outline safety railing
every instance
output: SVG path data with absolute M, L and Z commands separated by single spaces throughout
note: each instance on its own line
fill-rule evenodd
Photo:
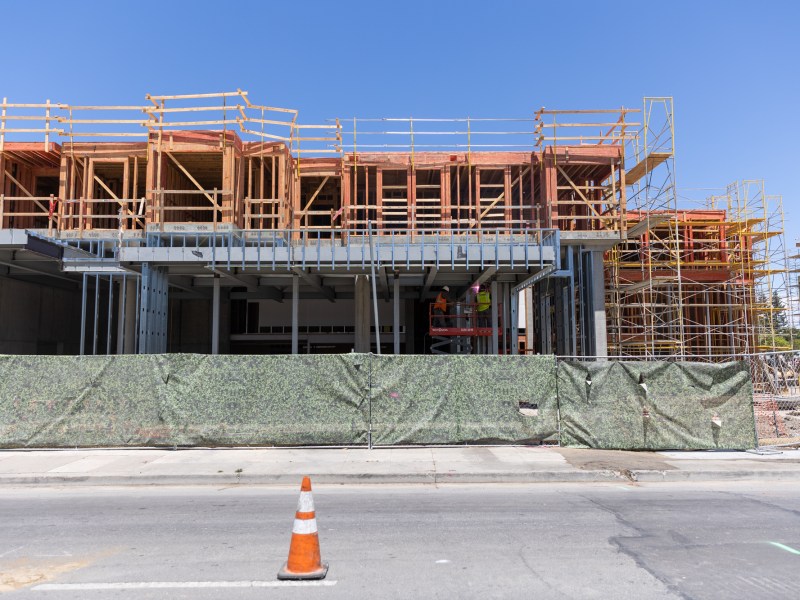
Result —
M 270 230 L 277 229 L 281 226 L 282 212 L 285 204 L 283 200 L 278 198 L 263 199 L 255 198 L 244 198 L 244 228 L 247 230 L 256 230 L 263 229 Z
M 394 230 L 370 233 L 363 229 L 332 230 L 328 229 L 287 229 L 215 232 L 197 231 L 147 231 L 143 245 L 139 239 L 121 239 L 121 249 L 152 253 L 155 248 L 179 250 L 164 256 L 165 260 L 205 261 L 212 266 L 264 269 L 321 268 L 368 268 L 373 261 L 377 267 L 397 268 L 426 267 L 446 268 L 497 267 L 541 268 L 559 262 L 559 231 L 551 229 L 519 229 L 508 228 L 491 231 L 447 230 L 415 232 L 408 230 Z
M 145 226 L 145 218 L 146 202 L 144 198 L 136 199 L 114 198 L 94 198 L 90 199 L 76 199 L 62 200 L 58 201 L 57 228 L 59 232 L 80 232 L 97 229 L 114 230 L 143 230 Z
M 528 152 L 551 145 L 599 145 L 622 144 L 631 139 L 641 125 L 629 116 L 642 110 L 622 107 L 618 109 L 578 110 L 537 110 L 533 117 L 511 118 L 423 118 L 405 117 L 336 119 L 335 124 L 341 127 L 342 146 L 343 152 L 405 152 L 414 155 L 432 152 L 460 151 L 469 153 L 480 151 L 512 151 Z
M 152 214 L 147 224 L 159 226 L 171 223 L 211 223 L 215 227 L 220 223 L 234 223 L 235 210 L 233 192 L 229 190 L 220 190 L 215 188 L 210 190 L 189 189 L 185 190 L 170 190 L 160 189 L 151 191 L 154 196 L 152 207 Z
M 59 198 L 54 195 L 40 197 L 28 196 L 5 196 L 0 193 L 0 228 L 19 228 L 48 229 L 49 233 L 58 229 L 58 212 Z

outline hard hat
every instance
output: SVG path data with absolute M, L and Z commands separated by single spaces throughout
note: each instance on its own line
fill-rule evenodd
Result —
M 448 286 L 443 286 L 442 290 L 449 292 L 450 290 Z

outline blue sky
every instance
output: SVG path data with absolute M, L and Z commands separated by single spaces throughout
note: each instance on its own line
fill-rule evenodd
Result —
M 459 117 L 463 116 L 526 117 L 539 107 L 558 108 L 640 107 L 643 95 L 675 97 L 677 175 L 680 196 L 699 199 L 737 179 L 765 178 L 768 194 L 782 194 L 787 211 L 787 241 L 792 245 L 800 233 L 800 211 L 796 196 L 800 120 L 797 107 L 800 96 L 800 3 L 794 2 L 487 2 L 255 2 L 244 0 L 229 4 L 203 1 L 65 2 L 5 0 L 2 11 L 5 56 L 0 74 L 0 94 L 13 102 L 53 101 L 95 104 L 144 103 L 144 95 L 227 91 L 242 87 L 261 103 L 298 108 L 303 122 L 318 122 L 329 117 L 372 116 Z

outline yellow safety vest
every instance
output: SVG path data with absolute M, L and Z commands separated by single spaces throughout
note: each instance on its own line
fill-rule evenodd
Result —
M 480 291 L 477 295 L 477 311 L 481 312 L 485 311 L 491 307 L 491 297 L 489 291 Z

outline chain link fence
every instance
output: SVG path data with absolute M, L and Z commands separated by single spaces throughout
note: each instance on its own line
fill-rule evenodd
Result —
M 752 354 L 744 358 L 749 362 L 753 385 L 753 400 L 758 440 L 760 446 L 782 445 L 800 445 L 800 359 L 800 351 Z

